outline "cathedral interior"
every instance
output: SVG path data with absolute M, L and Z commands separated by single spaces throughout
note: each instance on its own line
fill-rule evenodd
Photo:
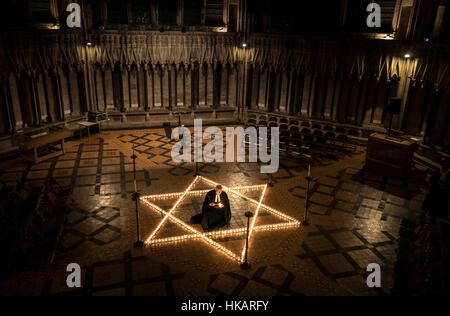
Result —
M 327 0 L 321 1 L 255 0 L 3 0 L 0 23 L 0 260 L 0 295 L 63 296 L 341 296 L 450 295 L 449 253 L 450 135 L 450 4 L 448 0 Z M 194 123 L 201 120 L 206 135 L 216 126 L 231 141 L 227 128 L 267 128 L 272 135 L 278 130 L 277 144 L 270 143 L 270 153 L 279 152 L 279 169 L 273 173 L 261 173 L 262 162 L 248 158 L 252 146 L 263 147 L 247 138 L 240 140 L 247 151 L 244 161 L 212 161 L 206 156 L 200 161 L 174 161 L 171 151 L 176 143 L 170 133 L 177 127 L 185 128 L 196 142 Z M 220 184 L 229 197 L 232 216 L 224 230 L 203 230 L 201 225 L 189 223 L 191 217 L 201 212 L 204 195 Z M 68 285 L 68 265 L 75 263 L 81 268 L 81 286 Z M 381 267 L 381 285 L 369 286 L 370 265 Z M 215 146 L 215 152 L 229 153 L 235 147 Z M 208 137 L 204 135 L 199 148 L 208 148 Z

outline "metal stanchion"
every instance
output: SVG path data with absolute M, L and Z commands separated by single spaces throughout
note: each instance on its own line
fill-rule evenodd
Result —
M 245 215 L 247 218 L 248 219 L 247 228 L 246 245 L 245 258 L 244 262 L 241 265 L 241 269 L 245 270 L 249 270 L 251 267 L 251 266 L 248 261 L 249 240 L 250 228 L 250 219 L 255 215 L 251 212 L 246 212 Z
M 273 175 L 271 172 L 269 175 L 269 181 L 268 186 L 273 187 L 274 187 L 275 183 L 274 185 L 273 179 Z
M 308 170 L 308 176 L 306 177 L 307 183 L 306 197 L 306 201 L 304 217 L 301 223 L 301 225 L 305 226 L 309 226 L 310 222 L 309 224 L 308 216 L 310 203 L 310 196 L 311 182 L 314 181 L 314 180 L 311 175 L 311 166 L 309 163 Z
M 136 165 L 136 161 L 137 157 L 135 154 L 135 149 L 133 146 L 133 154 L 131 157 L 133 160 L 133 164 L 134 184 L 134 192 L 132 195 L 132 200 L 135 201 L 136 216 L 137 232 L 137 240 L 134 244 L 135 249 L 136 248 L 141 248 L 144 246 L 144 242 L 140 240 L 140 231 L 139 214 L 139 210 L 138 206 L 140 194 L 137 189 Z
M 196 177 L 200 176 L 199 171 L 199 163 L 200 157 L 197 156 L 197 149 L 202 150 L 202 149 L 201 145 L 200 148 L 195 147 L 194 159 L 195 163 L 195 172 L 194 177 Z M 202 140 L 194 136 L 194 140 L 195 144 L 194 146 L 197 146 L 197 140 Z
M 195 177 L 199 176 L 199 166 L 198 168 L 199 163 L 197 161 L 196 164 L 196 168 L 194 176 Z

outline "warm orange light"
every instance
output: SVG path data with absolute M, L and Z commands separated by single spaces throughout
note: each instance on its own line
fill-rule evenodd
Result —
M 229 229 L 205 233 L 197 230 L 173 215 L 174 212 L 186 196 L 201 196 L 211 190 L 192 190 L 193 186 L 201 179 L 213 186 L 218 186 L 217 182 L 198 176 L 194 180 L 184 192 L 162 194 L 146 196 L 140 198 L 141 202 L 164 215 L 163 219 L 145 242 L 146 245 L 154 245 L 186 241 L 189 240 L 200 239 L 238 262 L 243 262 L 247 244 L 243 248 L 242 254 L 238 255 L 214 241 L 213 238 L 222 238 L 233 235 L 243 235 L 247 233 L 247 228 Z M 256 205 L 255 215 L 251 221 L 249 233 L 249 241 L 254 232 L 280 230 L 295 227 L 299 227 L 301 223 L 297 220 L 282 213 L 262 203 L 267 191 L 267 185 L 254 185 L 229 188 L 222 185 L 223 189 L 236 195 Z M 191 234 L 158 239 L 154 238 L 168 219 L 175 223 L 188 230 Z M 263 209 L 280 218 L 289 222 L 285 223 L 256 226 L 256 221 L 261 209 Z M 162 199 L 173 199 L 178 198 L 173 207 L 168 212 L 154 204 L 149 200 Z M 248 197 L 238 191 L 248 191 L 257 189 L 264 189 L 259 201 Z
M 163 225 L 169 217 L 179 205 L 186 195 L 192 188 L 199 179 L 199 177 L 196 177 L 194 180 L 186 190 L 177 201 L 170 211 L 168 213 L 160 223 L 154 231 L 149 237 L 146 242 L 146 243 L 152 240 L 159 230 Z

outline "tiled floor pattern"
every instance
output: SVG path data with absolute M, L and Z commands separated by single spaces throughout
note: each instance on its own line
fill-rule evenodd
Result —
M 77 195 L 91 196 L 103 196 L 120 195 L 124 198 L 134 191 L 133 167 L 131 154 L 126 156 L 110 145 L 104 142 L 103 138 L 99 138 L 91 143 L 85 142 L 71 142 L 65 155 L 48 162 L 44 162 L 30 167 L 18 158 L 14 160 L 6 163 L 6 169 L 3 169 L 0 176 L 5 184 L 10 186 L 14 186 L 18 183 L 20 179 L 25 178 L 34 186 L 42 186 L 47 176 L 51 176 L 64 187 L 69 188 Z M 159 180 L 151 177 L 146 170 L 141 169 L 137 171 L 137 183 L 139 188 L 151 185 L 152 181 Z
M 183 162 L 176 164 L 172 161 L 171 151 L 176 141 L 170 140 L 163 130 L 149 132 L 141 131 L 131 131 L 127 133 L 120 134 L 117 138 L 122 144 L 132 148 L 145 159 L 149 160 L 146 165 L 156 167 L 166 166 L 169 167 L 168 173 L 175 176 L 183 176 L 195 173 L 196 169 L 195 165 Z M 325 165 L 333 161 L 327 158 L 326 151 L 323 147 L 319 152 L 324 156 L 320 159 L 290 159 L 282 159 L 279 173 L 270 180 L 274 183 L 284 180 L 295 177 L 295 171 L 306 169 L 309 163 L 318 166 Z M 213 142 L 215 146 L 213 153 L 217 153 L 221 156 L 225 156 L 228 143 L 226 128 L 222 127 L 223 140 L 210 140 L 205 137 L 210 134 L 205 133 L 204 138 L 200 141 L 203 151 L 208 143 Z M 237 170 L 233 172 L 238 172 L 250 177 L 260 176 L 259 171 L 259 166 L 255 169 L 240 163 L 236 163 Z M 217 164 L 199 163 L 198 166 L 199 171 L 203 173 L 217 173 L 221 170 L 221 166 Z M 346 155 L 351 156 L 362 153 L 358 150 L 336 154 L 340 156 Z M 196 138 L 191 127 L 191 145 L 193 149 Z M 203 156 L 204 161 L 214 159 L 211 155 Z M 235 146 L 237 146 L 237 137 L 235 140 Z M 194 161 L 194 154 L 190 156 Z M 246 159 L 248 162 L 248 154 Z
M 318 232 L 310 233 L 307 240 L 302 245 L 304 253 L 297 255 L 301 259 L 309 259 L 313 261 L 323 274 L 339 282 L 345 282 L 354 278 L 363 279 L 367 279 L 367 266 L 372 263 L 379 263 L 385 273 L 392 272 L 393 266 L 395 259 L 396 238 L 390 235 L 389 232 L 382 231 L 375 234 L 368 234 L 357 229 L 349 229 L 345 228 L 326 230 L 317 224 Z M 386 294 L 382 291 L 378 291 L 378 294 Z M 367 235 L 367 239 L 363 236 Z
M 56 295 L 60 296 L 71 295 L 103 296 L 128 295 L 156 295 L 154 296 L 166 295 L 170 296 L 175 294 L 173 281 L 184 277 L 184 273 L 171 273 L 170 266 L 163 264 L 155 264 L 145 257 L 132 257 L 130 252 L 125 252 L 120 259 L 108 261 L 98 262 L 90 266 L 83 270 L 83 281 L 84 287 L 80 290 L 67 291 L 67 285 L 55 283 L 51 280 L 46 283 L 43 289 L 42 295 Z
M 421 184 L 423 181 L 415 181 L 411 180 L 406 185 L 401 181 L 367 171 L 350 167 L 339 171 L 336 175 L 323 177 L 312 183 L 311 188 L 311 212 L 315 214 L 324 215 L 329 215 L 333 212 L 341 212 L 352 214 L 358 218 L 384 220 L 388 217 L 413 219 L 417 211 L 420 210 L 426 191 Z M 295 197 L 301 199 L 305 199 L 306 193 L 306 185 L 297 185 L 288 190 Z
M 134 191 L 132 156 L 132 147 L 125 135 L 144 136 L 152 141 L 158 141 L 165 133 L 160 130 L 148 131 L 104 132 L 89 141 L 69 141 L 67 154 L 52 161 L 30 167 L 18 160 L 2 164 L 0 179 L 11 186 L 24 178 L 38 187 L 49 175 L 73 191 L 72 196 L 76 204 L 68 218 L 66 230 L 61 243 L 61 256 L 56 263 L 40 271 L 27 272 L 5 283 L 0 289 L 9 293 L 80 295 L 230 295 L 383 295 L 389 293 L 401 217 L 412 217 L 416 214 L 427 190 L 418 180 L 406 183 L 369 172 L 362 173 L 364 154 L 343 157 L 339 162 L 314 167 L 313 176 L 319 179 L 312 187 L 310 226 L 285 231 L 261 232 L 252 238 L 250 255 L 251 271 L 241 271 L 236 263 L 223 257 L 221 253 L 198 241 L 135 250 L 132 245 L 136 238 L 136 212 L 130 193 Z M 137 151 L 137 183 L 139 191 L 144 195 L 183 191 L 192 180 L 195 169 L 195 164 L 177 165 L 167 160 L 157 165 L 145 153 Z M 269 188 L 264 203 L 300 220 L 305 208 L 305 163 L 296 159 L 285 159 L 278 173 L 274 175 L 274 187 Z M 268 182 L 268 177 L 260 173 L 258 164 L 243 163 L 225 164 L 203 164 L 199 174 L 229 186 L 259 184 Z M 70 292 L 65 285 L 67 263 L 77 262 L 83 267 L 84 287 L 81 291 Z M 371 260 L 383 266 L 383 288 L 377 291 L 365 287 L 365 267 Z M 141 237 L 148 236 L 161 220 L 161 216 L 140 206 Z M 202 199 L 191 199 L 186 202 L 185 220 L 200 210 Z M 232 245 L 243 240 L 226 240 L 224 244 Z M 26 288 L 19 288 L 23 280 L 28 281 Z M 241 226 L 237 216 L 234 225 Z
M 120 217 L 120 208 L 106 206 L 102 206 L 91 211 L 87 211 L 74 207 L 68 215 L 68 217 L 64 233 L 58 251 L 64 254 L 67 253 L 83 244 L 84 242 L 89 241 L 99 246 L 109 244 L 120 239 L 121 233 L 121 229 L 116 220 Z

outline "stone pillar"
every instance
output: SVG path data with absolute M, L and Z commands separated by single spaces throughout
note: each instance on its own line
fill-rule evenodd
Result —
M 189 108 L 193 108 L 192 92 L 193 94 L 192 85 L 192 80 L 193 68 L 192 70 L 193 65 L 185 65 L 184 71 L 185 73 L 185 106 Z
M 46 99 L 44 85 L 43 80 L 44 82 L 44 76 L 43 72 L 39 72 L 36 76 L 36 89 L 38 93 L 39 103 L 40 120 L 43 121 L 47 121 L 47 116 L 48 116 L 46 104 Z M 70 100 L 70 93 L 69 95 L 69 102 Z M 70 91 L 68 88 L 66 90 Z
M 318 72 L 313 69 L 313 70 L 310 71 L 309 76 L 308 86 L 309 88 L 307 92 L 307 103 L 306 103 L 304 108 L 302 108 L 302 114 L 308 117 L 312 117 L 313 115 L 313 109 L 315 101 L 315 94 L 317 82 L 318 74 L 319 76 Z
M 155 108 L 160 109 L 161 109 L 163 105 L 162 92 L 162 70 L 160 65 L 155 65 L 153 69 L 154 69 L 154 83 L 155 101 L 155 105 L 154 103 Z
M 176 80 L 176 106 L 179 107 L 185 107 L 185 95 L 186 81 L 185 68 L 183 65 L 179 64 L 177 67 Z
M 214 64 L 208 64 L 207 71 L 206 76 L 207 74 L 206 83 L 206 104 L 209 108 L 215 106 L 214 101 L 214 73 L 215 69 L 214 68 Z
M 279 106 L 280 112 L 288 112 L 288 106 L 289 88 L 289 84 L 291 76 L 290 75 L 290 71 L 286 69 L 285 69 L 280 73 L 281 78 L 280 87 L 280 97 Z
M 147 95 L 146 93 L 147 99 L 148 109 L 146 110 L 151 110 L 154 108 L 155 104 L 155 73 L 154 68 L 150 65 L 146 65 L 145 70 L 146 68 L 146 79 L 147 77 L 146 83 L 146 87 Z
M 279 110 L 279 104 L 280 98 L 279 100 L 280 80 L 279 71 L 276 69 L 269 71 L 268 80 L 267 86 L 268 86 L 267 96 L 267 100 L 266 102 L 267 106 L 266 108 L 268 112 L 278 112 Z
M 149 111 L 151 102 L 150 101 L 151 97 L 151 93 L 150 82 L 148 65 L 146 64 L 143 67 L 142 71 L 141 88 L 142 86 L 141 91 L 143 103 L 142 104 L 144 111 Z
M 13 134 L 15 132 L 16 122 L 11 97 L 11 93 L 8 75 L 4 74 L 1 74 L 0 81 L 1 90 L 0 91 L 0 97 L 3 104 L 0 104 L 4 110 L 4 117 L 3 121 L 7 127 L 9 134 Z
M 171 75 L 170 66 L 166 64 L 162 68 L 162 104 L 163 108 L 171 110 L 172 108 L 170 92 L 171 94 Z
M 377 92 L 375 100 L 375 105 L 373 115 L 373 121 L 371 121 L 375 124 L 383 124 L 383 115 L 385 103 L 388 87 L 386 80 L 380 80 L 380 81 L 377 88 Z
M 106 99 L 106 108 L 107 110 L 111 110 L 115 108 L 114 95 L 113 91 L 114 87 L 113 82 L 113 76 L 112 69 L 107 67 L 104 71 L 104 80 Z
M 293 69 L 289 72 L 289 78 L 288 83 L 286 100 L 287 112 L 290 116 L 295 114 L 294 110 L 294 106 L 295 88 L 295 79 L 297 75 L 297 70 Z
M 292 102 L 293 114 L 298 115 L 300 116 L 302 107 L 304 91 L 305 81 L 305 72 L 302 70 L 297 70 L 295 78 L 295 81 L 293 81 L 293 87 L 292 96 L 293 94 Z
M 199 106 L 204 108 L 207 104 L 207 66 L 203 64 L 199 66 Z
M 376 86 L 376 82 L 374 77 L 368 77 L 367 82 L 366 91 L 364 99 L 364 111 L 363 115 L 361 119 L 361 123 L 364 125 L 367 125 L 371 123 L 371 119 L 373 110 L 373 106 L 374 102 L 373 101 L 375 93 Z
M 145 80 L 146 80 L 144 67 L 141 65 L 137 65 L 136 68 L 136 73 L 137 93 L 137 100 L 140 112 L 146 109 L 147 108 L 146 97 L 146 93 L 147 93 L 146 89 Z
M 356 106 L 356 111 L 355 115 L 356 119 L 356 124 L 361 125 L 363 124 L 364 117 L 365 117 L 367 109 L 367 102 L 366 97 L 368 92 L 370 88 L 371 80 L 370 81 L 371 78 L 367 76 L 364 77 L 363 85 L 359 94 L 358 99 Z
M 34 72 L 30 78 L 30 87 L 31 97 L 30 95 L 31 100 L 31 104 L 33 111 L 34 121 L 35 125 L 40 125 L 41 117 L 41 111 L 40 104 L 39 91 L 37 83 L 38 79 L 38 77 L 37 79 L 38 74 Z
M 332 104 L 335 92 L 336 85 L 336 81 L 335 83 L 337 77 L 335 73 L 333 73 L 325 80 L 329 81 L 327 83 L 327 88 L 324 106 L 324 114 L 323 114 L 325 119 L 331 120 L 332 114 Z
M 131 65 L 129 69 L 129 83 L 130 109 L 134 111 L 138 110 L 140 106 L 138 88 L 138 66 L 134 65 Z
M 65 114 L 64 105 L 61 88 L 61 82 L 59 69 L 55 69 L 53 76 L 54 84 L 54 94 L 57 116 L 59 120 L 65 120 Z
M 250 73 L 252 77 L 251 99 L 249 106 L 249 108 L 257 109 L 258 108 L 259 100 L 259 94 L 260 74 L 260 69 L 256 68 L 257 67 L 252 67 L 252 69 Z
M 221 107 L 229 105 L 228 104 L 228 90 L 229 86 L 228 81 L 229 80 L 228 65 L 226 64 L 222 64 L 221 67 L 221 72 L 220 77 L 221 75 L 220 84 L 220 88 L 219 103 Z
M 130 82 L 129 71 L 128 67 L 123 67 L 121 71 L 121 76 L 122 86 L 121 84 L 123 99 L 122 97 L 123 102 L 122 107 L 122 111 L 125 112 L 129 111 L 131 107 L 131 99 L 129 86 Z
M 15 119 L 15 123 L 16 129 L 20 129 L 24 127 L 24 123 L 21 111 L 20 112 L 19 91 L 17 86 L 16 75 L 14 74 L 10 74 L 7 80 L 9 83 L 11 99 L 11 104 L 13 111 L 13 116 Z
M 228 95 L 229 105 L 232 107 L 237 107 L 238 103 L 237 102 L 238 92 L 237 94 L 239 82 L 238 81 L 238 76 L 237 69 L 234 65 L 229 71 L 230 71 L 229 82 L 229 97 Z
M 169 72 L 169 81 L 170 85 L 169 85 L 170 105 L 170 109 L 172 109 L 178 106 L 177 103 L 177 87 L 178 89 L 177 80 L 177 66 L 174 64 L 168 66 Z
M 60 75 L 60 87 L 62 98 L 64 116 L 67 117 L 67 116 L 72 114 L 73 105 L 72 104 L 71 96 L 71 92 L 68 74 L 67 71 L 59 71 Z
M 347 122 L 356 123 L 356 108 L 358 104 L 360 97 L 363 83 L 362 78 L 358 77 L 353 80 L 351 85 L 350 88 L 349 100 L 347 105 L 346 114 L 346 120 Z
M 267 110 L 267 101 L 268 81 L 269 71 L 266 69 L 261 68 L 260 71 L 260 77 L 258 91 L 259 89 L 258 102 L 258 108 L 260 109 Z

